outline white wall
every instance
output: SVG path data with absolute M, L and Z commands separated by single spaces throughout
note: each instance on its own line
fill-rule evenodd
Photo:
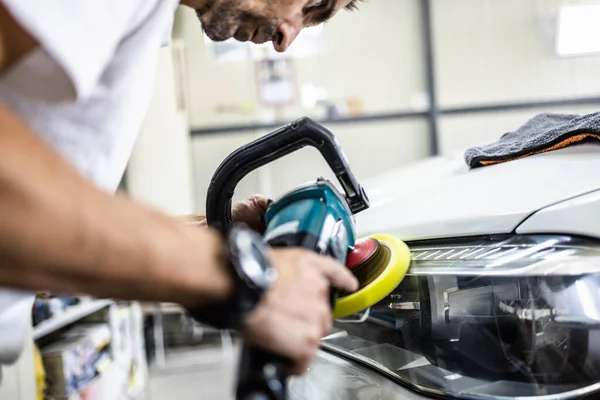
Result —
M 311 83 L 325 87 L 334 100 L 355 97 L 362 98 L 366 112 L 382 112 L 409 108 L 414 96 L 424 91 L 424 79 L 419 40 L 420 28 L 419 21 L 415 16 L 418 11 L 419 0 L 372 0 L 361 5 L 361 10 L 357 12 L 342 11 L 324 26 L 323 55 L 298 61 L 296 66 L 299 84 Z M 200 25 L 193 11 L 181 7 L 176 18 L 177 28 L 176 32 L 186 43 L 190 98 L 190 122 L 192 127 L 199 127 L 240 122 L 255 121 L 257 116 L 219 115 L 214 112 L 217 105 L 239 104 L 245 101 L 256 102 L 255 70 L 252 62 L 238 63 L 218 63 L 207 56 Z M 298 116 L 290 114 L 289 119 Z
M 195 204 L 196 210 L 201 211 L 205 210 L 206 194 L 212 174 L 223 160 L 235 149 L 251 141 L 257 137 L 253 132 L 242 132 L 216 136 L 206 136 L 201 139 L 192 139 L 194 180 L 195 196 Z M 253 173 L 240 182 L 236 190 L 236 199 L 240 198 L 246 198 L 251 195 L 259 192 L 259 182 L 257 174 Z
M 194 184 L 192 176 L 191 151 L 191 141 L 187 119 L 187 110 L 177 102 L 178 90 L 172 47 L 161 48 L 154 87 L 154 92 L 142 127 L 133 150 L 127 170 L 127 189 L 130 196 L 170 214 L 177 215 L 188 214 L 194 212 Z
M 420 0 L 373 0 L 360 4 L 360 10 L 355 12 L 341 12 L 324 26 L 324 54 L 314 59 L 303 59 L 298 64 L 300 82 L 309 82 L 326 87 L 334 98 L 359 98 L 363 101 L 365 112 L 371 113 L 395 111 L 409 109 L 414 98 L 425 91 L 424 71 L 421 54 L 420 36 L 421 28 L 419 19 L 414 17 L 418 14 Z
M 560 0 L 433 0 L 434 24 L 438 70 L 439 104 L 444 107 L 461 105 L 568 98 L 579 96 L 591 96 L 600 94 L 600 57 L 559 58 L 554 54 L 555 26 L 559 5 L 566 3 Z
M 434 19 L 435 53 L 438 66 L 437 81 L 440 107 L 447 107 L 569 98 L 600 95 L 600 57 L 558 58 L 554 52 L 555 31 L 558 8 L 564 1 L 556 0 L 434 0 Z M 571 106 L 555 108 L 449 116 L 442 117 L 440 124 L 440 147 L 442 153 L 461 151 L 470 146 L 495 141 L 504 133 L 517 128 L 533 116 L 543 112 L 574 113 L 587 113 L 597 111 L 599 107 L 589 106 Z

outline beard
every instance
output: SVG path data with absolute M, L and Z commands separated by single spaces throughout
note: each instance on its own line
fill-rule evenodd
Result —
M 260 41 L 267 41 L 272 39 L 277 31 L 278 21 L 268 19 L 260 15 L 251 13 L 240 9 L 238 0 L 207 0 L 202 7 L 196 9 L 196 13 L 201 23 L 202 28 L 205 34 L 212 40 L 217 42 L 227 40 L 233 38 L 240 41 L 244 41 L 251 40 L 256 35 Z

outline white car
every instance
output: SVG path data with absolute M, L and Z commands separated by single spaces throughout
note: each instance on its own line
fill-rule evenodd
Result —
M 290 380 L 290 399 L 317 400 L 450 398 L 455 399 L 577 399 L 600 396 L 600 145 L 585 144 L 504 163 L 470 170 L 461 156 L 431 158 L 363 182 L 372 203 L 372 208 L 357 216 L 358 237 L 376 233 L 394 234 L 408 243 L 413 258 L 409 273 L 393 294 L 369 310 L 368 318 L 363 322 L 338 321 L 332 334 L 322 340 L 322 350 L 310 371 L 304 377 Z

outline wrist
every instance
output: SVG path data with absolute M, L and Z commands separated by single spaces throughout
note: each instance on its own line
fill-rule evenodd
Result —
M 235 281 L 231 271 L 230 262 L 230 254 L 227 242 L 225 238 L 217 232 L 210 230 L 211 235 L 213 239 L 212 250 L 212 264 L 214 269 L 210 277 L 214 277 L 214 294 L 213 299 L 220 302 L 225 301 L 231 297 L 235 290 Z
M 201 306 L 188 309 L 193 317 L 198 320 L 221 329 L 239 329 L 262 299 L 265 293 L 273 284 L 277 275 L 267 255 L 268 247 L 264 245 L 261 236 L 248 229 L 235 228 L 227 233 L 226 246 L 226 254 L 222 259 L 224 263 L 224 268 L 232 280 L 232 292 L 222 300 Z
M 228 300 L 234 292 L 235 282 L 229 268 L 229 257 L 227 245 L 223 237 L 213 230 L 202 230 L 201 236 L 196 228 L 192 228 L 192 235 L 200 236 L 201 243 L 192 243 L 193 251 L 198 255 L 185 261 L 186 267 L 190 274 L 185 278 L 192 285 L 190 287 L 192 294 L 188 290 L 184 298 L 177 302 L 185 307 L 195 307 L 224 302 Z
M 204 228 L 208 226 L 205 214 L 199 213 L 201 214 L 197 214 L 178 216 L 175 217 L 178 223 L 189 226 L 198 227 Z

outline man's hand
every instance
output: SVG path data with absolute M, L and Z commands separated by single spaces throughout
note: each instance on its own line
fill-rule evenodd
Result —
M 244 223 L 254 230 L 261 234 L 263 234 L 266 228 L 264 219 L 264 215 L 269 205 L 269 200 L 267 197 L 260 195 L 255 195 L 246 200 L 234 203 L 232 207 L 232 221 L 237 222 Z
M 267 197 L 260 195 L 255 195 L 246 200 L 234 203 L 232 207 L 232 220 L 235 222 L 244 223 L 254 230 L 261 234 L 263 234 L 266 228 L 264 218 L 264 214 L 269 204 L 269 200 Z M 177 218 L 181 223 L 195 225 L 201 227 L 206 227 L 207 223 L 205 214 L 197 214 Z
M 273 287 L 265 296 L 249 316 L 241 331 L 244 336 L 256 345 L 286 357 L 292 361 L 292 375 L 302 375 L 311 363 L 316 353 L 321 338 L 330 331 L 332 324 L 332 311 L 329 304 L 329 288 L 333 286 L 349 292 L 357 290 L 358 282 L 349 270 L 331 258 L 302 249 L 273 249 L 270 258 L 278 273 L 278 279 Z

